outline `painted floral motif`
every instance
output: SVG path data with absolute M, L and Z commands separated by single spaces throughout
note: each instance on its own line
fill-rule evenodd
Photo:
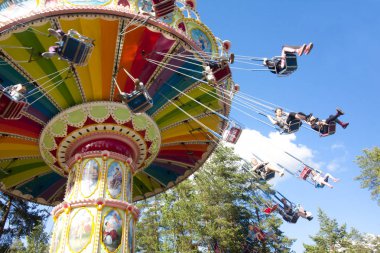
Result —
M 78 252 L 84 249 L 89 243 L 91 239 L 92 233 L 92 217 L 88 210 L 82 209 L 75 214 L 75 215 L 72 219 L 69 234 L 69 245 L 72 251 L 77 252 Z
M 113 162 L 110 166 L 108 170 L 107 178 L 108 190 L 109 194 L 114 198 L 115 198 L 121 193 L 122 187 L 122 180 L 123 178 L 122 169 L 119 163 L 115 162 Z
M 191 31 L 191 36 L 193 39 L 202 50 L 206 52 L 211 53 L 212 51 L 212 45 L 210 40 L 207 36 L 202 30 L 198 29 L 194 29 L 192 30 Z
M 122 232 L 122 220 L 119 214 L 114 210 L 112 210 L 105 216 L 103 224 L 103 228 L 102 239 L 103 243 L 108 250 L 108 251 L 112 252 L 116 250 L 119 246 L 121 244 Z
M 89 196 L 93 193 L 97 186 L 99 175 L 99 164 L 95 161 L 97 160 L 89 160 L 85 165 L 82 176 L 81 187 L 81 191 L 84 196 Z
M 146 12 L 151 12 L 153 10 L 153 6 L 151 1 L 147 0 L 140 0 L 138 5 L 140 9 Z

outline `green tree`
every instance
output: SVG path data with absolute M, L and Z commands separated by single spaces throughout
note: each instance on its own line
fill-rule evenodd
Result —
M 315 244 L 311 245 L 304 244 L 305 252 L 308 253 L 340 252 L 355 253 L 364 253 L 377 252 L 373 250 L 379 249 L 380 245 L 380 236 L 374 236 L 364 235 L 355 229 L 351 228 L 351 232 L 348 232 L 346 224 L 339 225 L 336 219 L 332 219 L 327 216 L 320 208 L 318 211 L 318 219 L 320 223 L 320 230 L 316 235 L 311 237 Z
M 44 222 L 49 215 L 46 209 L 44 209 L 39 205 L 18 199 L 7 195 L 3 193 L 0 193 L 0 252 L 3 252 L 9 248 L 12 243 L 14 239 L 19 239 L 31 233 L 31 232 L 38 224 L 42 224 L 43 220 Z
M 23 243 L 20 239 L 16 239 L 9 248 L 6 252 L 9 253 L 20 253 L 25 251 L 25 247 Z
M 49 239 L 49 235 L 45 232 L 44 231 L 44 227 L 42 224 L 38 224 L 26 238 L 27 245 L 26 249 L 27 250 L 23 252 L 30 253 L 47 253 L 49 250 L 49 243 L 48 245 Z
M 143 211 L 139 221 L 137 224 L 136 238 L 137 242 L 137 251 L 141 250 L 145 250 L 145 252 L 161 252 L 160 237 L 160 231 L 159 233 L 160 228 L 161 204 L 162 199 L 161 195 L 151 198 L 150 200 L 146 200 L 138 204 L 139 209 Z
M 222 252 L 243 252 L 246 246 L 246 237 L 248 233 L 248 224 L 254 223 L 258 225 L 266 232 L 273 232 L 274 235 L 264 242 L 255 242 L 250 252 L 256 247 L 262 252 L 289 252 L 288 248 L 293 241 L 286 238 L 278 228 L 281 224 L 282 220 L 273 215 L 267 217 L 254 202 L 251 197 L 258 193 L 249 181 L 252 177 L 251 171 L 241 170 L 242 159 L 236 156 L 231 148 L 221 146 L 217 148 L 205 165 L 189 179 L 182 182 L 170 190 L 151 200 L 143 207 L 141 223 L 147 223 L 147 225 L 138 225 L 137 247 L 140 252 L 184 252 L 188 253 L 205 252 L 214 252 L 214 248 L 218 247 Z M 139 232 L 140 227 L 148 230 Z
M 371 192 L 372 199 L 376 200 L 380 206 L 380 147 L 375 147 L 371 150 L 366 148 L 363 152 L 363 155 L 357 157 L 356 162 L 361 169 L 361 174 L 354 179 L 361 181 L 361 188 L 368 188 Z

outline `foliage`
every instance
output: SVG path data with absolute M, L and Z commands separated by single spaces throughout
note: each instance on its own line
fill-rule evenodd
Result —
M 233 153 L 231 148 L 219 147 L 201 169 L 190 179 L 184 181 L 171 190 L 138 205 L 143 209 L 141 220 L 137 226 L 137 252 L 217 252 L 216 248 L 223 252 L 253 252 L 257 250 L 261 252 L 288 252 L 292 241 L 284 236 L 279 229 L 282 221 L 273 215 L 268 217 L 260 211 L 261 207 L 256 204 L 252 199 L 258 190 L 250 184 L 252 173 L 241 169 L 241 159 Z M 248 224 L 257 224 L 266 232 L 273 232 L 273 236 L 262 242 L 258 241 L 248 245 L 246 239 L 248 232 Z
M 49 240 L 49 236 L 45 231 L 44 233 L 44 229 L 43 225 L 40 224 L 35 227 L 31 233 L 31 234 L 26 237 L 27 244 L 26 253 L 35 253 L 37 252 L 42 253 L 49 252 L 49 243 L 48 245 Z
M 5 193 L 0 193 L 0 252 L 4 252 L 5 250 L 9 248 L 15 238 L 18 239 L 22 238 L 30 234 L 35 227 L 45 221 L 49 215 L 47 211 L 36 204 L 26 202 L 4 194 Z
M 376 249 L 379 250 L 380 244 L 380 237 L 378 236 L 365 235 L 361 234 L 355 229 L 351 228 L 351 232 L 348 232 L 346 224 L 339 225 L 336 219 L 332 219 L 327 216 L 320 208 L 318 211 L 318 217 L 320 224 L 320 230 L 315 236 L 311 236 L 311 238 L 315 243 L 315 245 L 310 245 L 304 244 L 305 252 L 308 253 L 336 252 L 345 252 L 352 253 L 361 252 L 366 253 L 372 252 Z
M 49 239 L 49 235 L 45 232 L 44 231 L 44 227 L 40 224 L 39 223 L 26 238 L 27 247 L 25 247 L 24 243 L 19 239 L 15 239 L 12 244 L 6 252 L 9 253 L 48 253 L 49 251 L 49 245 L 48 243 Z
M 25 247 L 23 243 L 20 239 L 16 239 L 9 248 L 6 252 L 9 253 L 18 253 L 23 252 L 25 251 Z
M 380 206 L 380 147 L 375 147 L 371 150 L 367 149 L 363 151 L 365 153 L 361 156 L 357 156 L 356 162 L 361 169 L 362 169 L 361 174 L 354 179 L 361 181 L 361 188 L 368 188 L 371 192 L 372 199 L 376 200 Z

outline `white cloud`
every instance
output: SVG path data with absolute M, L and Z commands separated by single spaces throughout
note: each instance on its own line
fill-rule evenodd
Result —
M 305 145 L 297 144 L 295 143 L 296 137 L 294 134 L 286 135 L 281 135 L 277 132 L 271 132 L 268 137 L 255 130 L 249 129 L 244 129 L 237 143 L 234 147 L 237 154 L 243 158 L 249 160 L 253 157 L 252 153 L 256 155 L 264 161 L 268 161 L 275 165 L 278 163 L 293 172 L 303 168 L 301 163 L 284 152 L 285 151 L 304 162 L 310 166 L 317 169 L 323 164 L 314 160 L 313 151 Z M 279 180 L 284 180 L 291 175 L 287 173 L 285 174 L 288 175 L 283 178 L 275 180 L 271 183 L 275 184 Z
M 348 152 L 345 146 L 341 144 L 334 144 L 329 148 L 331 149 L 331 153 L 336 157 L 326 164 L 327 171 L 328 170 L 332 172 L 336 171 L 339 169 L 344 168 L 343 164 L 346 162 L 348 156 Z

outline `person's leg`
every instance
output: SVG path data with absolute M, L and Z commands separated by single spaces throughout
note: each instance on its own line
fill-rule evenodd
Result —
M 56 30 L 55 30 L 51 28 L 48 29 L 49 35 L 51 35 L 57 38 L 57 39 L 61 39 L 65 33 L 61 30 L 60 29 Z
M 53 57 L 57 55 L 58 46 L 51 46 L 50 48 L 49 46 L 49 51 L 47 52 L 42 53 L 41 56 L 43 56 L 43 57 L 48 59 Z
M 324 178 L 320 178 L 320 180 L 318 182 L 319 184 L 328 186 L 329 188 L 333 188 L 333 187 L 332 185 L 328 183 L 328 181 L 330 174 L 327 173 Z
M 330 173 L 326 173 L 325 176 L 325 181 L 329 181 L 328 180 L 330 177 L 334 182 L 338 182 L 340 180 L 337 178 L 333 177 Z
M 349 122 L 345 122 L 347 123 L 341 121 L 338 119 L 336 119 L 335 122 L 339 124 L 341 127 L 342 125 L 343 130 L 344 129 L 349 125 Z
M 325 121 L 327 125 L 328 124 L 333 121 L 336 121 L 340 115 L 338 114 L 334 115 L 330 115 Z
M 310 43 L 306 46 L 305 51 L 305 55 L 308 55 L 311 51 L 313 47 L 313 43 Z
M 282 47 L 282 51 L 281 55 L 283 59 L 284 58 L 286 57 L 286 53 L 297 53 L 300 57 L 303 54 L 306 48 L 306 44 L 301 45 L 303 46 L 292 46 L 286 45 Z
M 307 117 L 308 117 L 305 113 L 301 112 L 299 112 L 295 114 L 295 118 L 297 119 L 306 121 Z
M 267 172 L 274 171 L 272 172 L 276 172 L 281 176 L 285 175 L 283 174 L 285 173 L 281 170 L 270 164 L 267 164 L 265 167 L 265 171 Z
M 288 124 L 296 119 L 296 113 L 292 112 L 290 112 L 286 120 L 287 125 Z

